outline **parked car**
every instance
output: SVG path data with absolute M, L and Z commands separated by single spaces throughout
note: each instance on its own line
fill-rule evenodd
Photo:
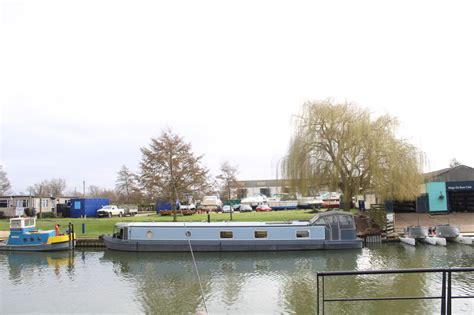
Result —
M 256 210 L 257 212 L 261 212 L 272 211 L 272 208 L 265 204 L 264 204 L 257 206 Z
M 241 204 L 239 208 L 240 210 L 240 212 L 252 212 L 253 210 L 251 206 L 247 204 Z
M 188 205 L 184 204 L 180 204 L 179 206 L 179 210 L 196 210 L 196 208 L 195 204 L 192 203 Z
M 117 216 L 121 217 L 125 214 L 125 210 L 123 208 L 119 208 L 115 205 L 107 205 L 97 210 L 97 217 L 108 217 Z
M 233 210 L 232 206 L 228 205 L 224 205 L 222 208 L 222 212 L 226 213 L 233 212 Z
M 236 211 L 240 211 L 241 204 L 240 206 L 240 204 L 236 204 L 232 206 L 233 210 Z

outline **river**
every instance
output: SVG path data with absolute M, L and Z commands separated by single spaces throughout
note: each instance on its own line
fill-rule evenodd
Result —
M 106 251 L 75 250 L 74 252 L 42 253 L 0 253 L 0 314 L 35 313 L 50 313 L 176 314 L 193 314 L 198 310 L 204 310 L 204 305 L 190 253 L 133 253 Z M 455 267 L 474 267 L 474 246 L 450 244 L 446 247 L 422 245 L 416 247 L 400 244 L 382 244 L 355 250 L 280 252 L 194 253 L 209 314 L 316 314 L 316 275 L 317 271 Z M 326 280 L 326 295 L 337 298 L 359 296 L 405 296 L 440 295 L 441 277 L 436 274 L 410 274 L 361 277 L 340 277 Z M 439 313 L 441 303 L 437 300 L 420 301 L 328 303 L 326 307 L 327 314 L 372 314 Z M 453 294 L 473 295 L 474 273 L 456 275 L 453 279 Z M 454 313 L 474 314 L 474 299 L 453 300 Z

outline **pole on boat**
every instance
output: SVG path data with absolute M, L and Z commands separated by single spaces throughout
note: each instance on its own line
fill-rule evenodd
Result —
M 69 236 L 68 234 L 69 238 L 69 248 L 72 249 L 74 248 L 74 230 L 73 225 L 70 221 L 68 225 Z

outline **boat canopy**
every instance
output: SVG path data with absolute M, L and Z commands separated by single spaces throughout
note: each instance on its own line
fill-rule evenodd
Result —
M 340 211 L 329 211 L 321 213 L 310 220 L 310 225 L 319 225 L 338 224 L 342 227 L 350 226 L 354 227 L 354 223 L 353 216 L 351 213 Z
M 35 227 L 35 220 L 37 219 L 30 217 L 23 217 L 25 218 L 20 217 L 18 218 L 14 218 L 10 219 L 10 228 L 20 228 Z

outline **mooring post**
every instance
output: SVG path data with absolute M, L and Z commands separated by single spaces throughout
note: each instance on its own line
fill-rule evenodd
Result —
M 82 223 L 82 234 L 85 234 L 85 223 Z

